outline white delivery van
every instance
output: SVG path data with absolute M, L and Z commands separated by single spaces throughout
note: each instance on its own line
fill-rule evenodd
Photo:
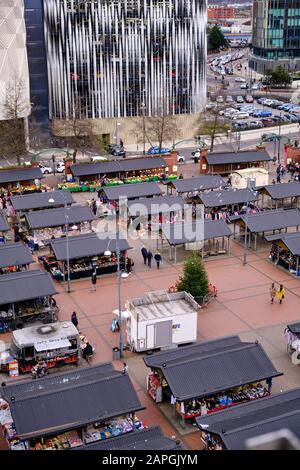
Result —
M 127 301 L 126 306 L 126 329 L 127 343 L 131 350 L 139 352 L 155 349 L 167 349 L 176 347 L 181 344 L 186 344 L 196 341 L 197 337 L 197 317 L 199 306 L 192 296 L 185 292 L 168 293 L 168 291 L 156 291 L 147 293 L 142 297 Z
M 245 168 L 247 169 L 236 170 L 230 174 L 231 183 L 232 187 L 238 189 L 242 189 L 247 187 L 247 181 L 249 178 L 255 180 L 255 187 L 261 186 L 265 186 L 269 184 L 269 173 L 266 169 L 262 168 Z

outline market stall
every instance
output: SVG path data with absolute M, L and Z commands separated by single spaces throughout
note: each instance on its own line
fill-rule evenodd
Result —
M 7 221 L 6 216 L 3 211 L 0 210 L 0 243 L 4 243 L 6 242 L 6 238 L 5 233 L 9 231 L 9 226 Z
M 135 185 L 129 184 L 112 187 L 103 187 L 101 191 L 102 191 L 104 197 L 107 201 L 114 202 L 118 202 L 124 200 L 129 200 L 142 198 L 149 197 L 160 196 L 162 195 L 162 191 L 156 182 L 146 182 L 148 183 L 133 184 Z
M 41 379 L 19 382 L 15 385 L 8 383 L 0 389 L 0 394 L 3 401 L 10 406 L 5 416 L 2 420 L 2 429 L 10 448 L 14 450 L 21 449 L 45 450 L 68 449 L 98 441 L 105 440 L 143 428 L 143 424 L 136 416 L 136 412 L 143 409 L 128 375 L 115 370 L 112 364 L 108 363 L 86 368 L 81 368 L 57 375 L 51 374 Z M 17 395 L 17 400 L 11 399 Z
M 92 222 L 95 218 L 91 210 L 88 206 L 82 206 L 77 205 L 69 207 L 66 211 L 64 208 L 55 208 L 47 210 L 42 210 L 24 213 L 25 221 L 22 228 L 27 237 L 32 236 L 34 243 L 39 246 L 43 246 L 43 241 L 55 237 L 60 237 L 65 234 L 66 220 L 69 227 L 72 231 L 71 233 L 87 233 L 91 232 Z
M 206 213 L 210 213 L 211 214 L 214 210 L 223 209 L 225 214 L 233 214 L 235 210 L 239 211 L 242 207 L 251 202 L 253 203 L 258 200 L 258 194 L 251 189 L 247 188 L 243 189 L 226 189 L 204 193 L 199 194 L 198 197 L 199 203 L 203 205 Z
M 109 237 L 109 233 L 103 233 L 103 238 L 97 233 L 91 233 L 69 238 L 70 280 L 77 279 L 84 277 L 91 277 L 95 270 L 97 275 L 109 274 L 117 271 L 117 258 L 115 253 L 116 247 L 116 240 Z M 45 269 L 50 272 L 53 278 L 57 280 L 67 280 L 67 258 L 68 258 L 66 238 L 49 240 L 49 254 L 39 257 L 40 262 L 44 265 Z M 120 238 L 120 250 L 121 254 L 120 263 L 120 268 L 125 270 L 125 261 L 127 250 L 130 248 L 126 239 Z M 108 256 L 104 256 L 108 249 L 112 253 Z
M 296 276 L 300 276 L 300 267 L 299 263 L 300 251 L 300 232 L 290 232 L 292 233 L 279 234 L 266 236 L 265 239 L 272 244 L 269 257 L 274 264 L 278 265 L 284 268 Z
M 261 167 L 268 170 L 268 164 L 272 160 L 267 151 L 249 150 L 242 150 L 244 151 L 232 152 L 225 152 L 201 153 L 200 164 L 200 174 L 209 174 L 213 175 L 220 174 L 227 175 L 233 172 L 233 171 L 248 168 Z
M 218 175 L 212 176 L 208 175 L 208 176 L 195 177 L 189 178 L 178 179 L 166 182 L 167 186 L 167 192 L 172 193 L 174 189 L 177 194 L 186 195 L 186 196 L 199 194 L 199 192 L 212 190 L 216 189 L 220 189 L 226 186 L 226 182 Z
M 284 206 L 292 207 L 293 206 L 298 207 L 298 205 L 300 194 L 300 182 L 288 182 L 286 183 L 281 183 L 262 186 L 257 188 L 258 191 L 261 195 L 262 199 L 262 207 L 267 201 L 267 206 L 274 207 L 277 209 L 281 204 L 282 208 Z M 265 202 L 265 196 L 268 199 Z
M 296 438 L 300 439 L 299 423 L 300 417 L 300 389 L 294 389 L 294 390 L 282 392 L 258 401 L 253 401 L 238 407 L 232 407 L 221 412 L 196 418 L 197 424 L 201 432 L 201 440 L 204 442 L 206 450 L 247 450 L 247 439 L 263 436 L 280 431 L 284 429 L 291 431 Z M 268 442 L 265 444 L 269 447 L 272 443 Z
M 39 270 L 29 270 L 11 274 L 7 274 L 0 276 L 0 333 L 15 329 L 22 328 L 27 321 L 51 319 L 55 318 L 55 300 L 51 297 L 57 293 L 50 275 Z
M 151 369 L 147 378 L 147 387 L 149 395 L 153 398 L 156 403 L 167 401 L 173 405 L 173 415 L 181 418 L 182 424 L 204 414 L 209 414 L 230 407 L 268 396 L 271 388 L 271 378 L 282 375 L 275 368 L 263 349 L 258 342 L 252 343 L 243 343 L 238 336 L 233 336 L 189 346 L 184 346 L 176 350 L 158 353 L 148 356 L 144 356 L 144 363 Z
M 70 206 L 75 203 L 73 198 L 69 191 L 49 191 L 45 192 L 23 195 L 11 196 L 9 199 L 12 206 L 19 219 L 23 213 L 31 211 L 54 208 L 64 207 L 64 205 Z M 53 200 L 55 202 L 48 202 Z
M 190 222 L 185 220 L 181 222 L 172 224 L 166 224 L 162 226 L 162 236 L 161 240 L 162 248 L 167 244 L 170 250 L 170 259 L 176 263 L 177 259 L 177 250 L 179 246 L 183 247 L 187 250 L 198 250 L 204 259 L 210 256 L 216 256 L 230 253 L 230 238 L 232 234 L 231 230 L 224 220 L 215 220 L 215 221 L 204 219 Z
M 10 169 L 0 169 L 0 192 L 6 195 L 8 191 L 14 194 L 26 194 L 38 191 L 41 191 L 43 187 L 41 181 L 44 177 L 39 167 L 17 167 Z
M 28 247 L 21 242 L 19 243 L 8 243 L 0 247 L 0 274 L 6 274 L 21 271 L 28 269 L 29 265 L 34 262 L 30 251 Z
M 288 228 L 294 227 L 298 230 L 300 223 L 300 211 L 297 209 L 293 209 L 287 210 L 279 209 L 277 210 L 267 210 L 255 213 L 255 214 L 248 213 L 230 217 L 229 219 L 234 225 L 234 238 L 236 238 L 236 227 L 239 226 L 239 238 L 245 238 L 245 233 L 246 221 L 247 223 L 247 235 L 249 248 L 251 246 L 251 242 L 253 242 L 253 247 L 256 251 L 258 235 L 262 233 L 262 237 L 271 232 L 274 236 L 276 229 L 280 234 L 283 229 L 287 232 Z
M 290 354 L 291 356 L 291 360 L 294 365 L 299 365 L 300 363 L 300 359 L 299 355 L 300 351 L 300 322 L 296 322 L 298 323 L 288 324 L 286 327 L 284 331 L 284 337 L 286 341 L 287 345 L 287 350 Z

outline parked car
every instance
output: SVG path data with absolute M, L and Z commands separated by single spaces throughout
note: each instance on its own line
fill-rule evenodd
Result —
M 249 128 L 252 129 L 257 129 L 262 128 L 264 127 L 262 121 L 256 120 L 252 121 L 250 121 L 249 124 Z
M 233 103 L 234 101 L 232 96 L 230 95 L 229 94 L 226 98 L 226 103 Z
M 271 107 L 276 109 L 277 108 L 285 103 L 281 102 L 283 101 L 277 100 L 271 100 L 273 101 Z
M 265 133 L 261 135 L 261 139 L 266 142 L 270 142 L 276 140 L 280 140 L 281 138 L 282 137 L 275 133 Z
M 269 99 L 265 99 L 263 103 L 263 104 L 267 106 L 271 106 L 273 102 L 273 100 Z
M 42 163 L 39 163 L 39 168 L 40 168 L 43 175 L 47 174 L 51 174 L 52 172 L 52 168 L 49 166 Z
M 59 173 L 63 173 L 65 170 L 65 163 L 63 162 L 58 162 L 56 165 L 56 172 Z
M 259 90 L 260 87 L 258 83 L 256 83 L 252 85 L 251 89 L 254 90 Z
M 264 101 L 268 98 L 264 97 L 261 97 L 257 99 L 257 103 L 260 104 L 264 104 Z
M 231 117 L 233 120 L 240 119 L 245 119 L 249 118 L 249 113 L 240 111 L 241 112 L 237 112 L 237 113 L 232 115 Z
M 273 126 L 274 124 L 273 118 L 267 117 L 269 118 L 264 118 L 263 117 L 262 122 L 265 128 L 266 127 Z
M 247 83 L 242 83 L 240 87 L 240 89 L 248 89 L 249 88 L 249 84 Z
M 246 95 L 245 100 L 247 103 L 253 103 L 254 100 L 252 96 L 250 95 Z
M 243 96 L 239 95 L 236 97 L 236 102 L 239 103 L 244 103 L 244 99 Z
M 171 152 L 171 150 L 167 148 L 163 148 L 159 149 L 159 146 L 153 146 L 149 148 L 147 153 L 152 155 L 159 154 L 167 154 Z
M 242 77 L 236 77 L 235 80 L 235 82 L 239 82 L 242 83 L 246 82 L 246 79 Z
M 267 117 L 271 117 L 272 115 L 272 111 L 262 110 L 258 110 L 251 114 L 255 117 L 260 117 L 262 118 Z
M 249 128 L 248 123 L 246 122 L 234 122 L 232 125 L 233 129 L 239 131 L 248 130 Z
M 108 152 L 110 155 L 117 156 L 122 156 L 123 158 L 126 157 L 126 153 L 124 149 L 124 148 L 119 145 L 113 144 L 112 144 L 108 146 Z
M 299 122 L 300 116 L 300 115 L 292 114 L 288 114 L 286 115 L 285 115 L 289 121 L 293 123 L 298 122 Z
M 216 98 L 217 103 L 224 103 L 224 99 L 223 96 L 217 96 L 217 100 Z

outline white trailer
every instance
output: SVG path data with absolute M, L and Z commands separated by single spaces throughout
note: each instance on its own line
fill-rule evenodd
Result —
M 185 292 L 168 293 L 167 291 L 157 291 L 147 293 L 143 297 L 130 300 L 126 302 L 126 329 L 127 343 L 131 350 L 139 352 L 155 349 L 167 349 L 175 347 L 179 345 L 194 342 L 197 338 L 197 317 L 199 306 L 192 296 Z
M 262 168 L 245 168 L 247 169 L 236 170 L 230 174 L 232 188 L 241 189 L 246 188 L 248 183 L 248 179 L 255 179 L 255 186 L 264 186 L 269 184 L 269 173 L 266 169 Z

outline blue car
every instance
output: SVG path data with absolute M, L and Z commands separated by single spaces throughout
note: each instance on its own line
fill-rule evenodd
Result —
M 252 115 L 255 117 L 260 117 L 262 118 L 267 117 L 271 117 L 272 115 L 272 111 L 262 110 L 261 110 L 254 112 Z
M 149 148 L 147 153 L 152 155 L 159 154 L 167 154 L 171 152 L 171 150 L 167 148 L 163 148 L 159 149 L 159 146 L 153 146 Z

